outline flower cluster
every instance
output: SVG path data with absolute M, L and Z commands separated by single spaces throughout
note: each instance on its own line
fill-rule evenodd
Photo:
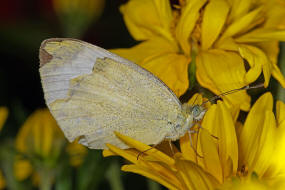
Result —
M 264 86 L 267 87 L 269 83 L 271 75 L 285 88 L 285 80 L 277 65 L 277 58 L 279 50 L 278 45 L 278 41 L 285 41 L 285 7 L 284 2 L 276 0 L 272 1 L 252 0 L 244 0 L 240 1 L 234 0 L 180 0 L 178 5 L 173 5 L 167 0 L 160 1 L 148 0 L 144 1 L 136 0 L 131 0 L 120 8 L 124 18 L 126 25 L 133 38 L 141 42 L 137 45 L 131 48 L 123 49 L 115 49 L 113 52 L 131 60 L 152 72 L 168 85 L 178 96 L 182 95 L 189 87 L 189 79 L 197 78 L 199 84 L 217 94 L 245 86 L 257 80 L 261 73 L 263 73 Z M 250 106 L 250 97 L 243 91 L 224 97 L 225 102 L 229 105 L 236 106 L 243 110 L 249 110 Z
M 285 187 L 285 165 L 284 163 L 285 155 L 283 150 L 285 145 L 285 104 L 279 100 L 276 105 L 276 117 L 273 112 L 273 98 L 271 93 L 266 93 L 259 98 L 253 106 L 243 124 L 237 121 L 235 115 L 233 115 L 224 103 L 220 101 L 210 107 L 205 116 L 202 123 L 203 128 L 199 131 L 198 135 L 193 134 L 191 143 L 188 134 L 180 139 L 180 151 L 176 148 L 171 152 L 167 142 L 152 148 L 135 140 L 120 134 L 116 134 L 118 138 L 134 149 L 122 150 L 112 145 L 108 145 L 109 150 L 104 151 L 104 156 L 119 155 L 130 161 L 132 164 L 123 166 L 121 170 L 141 174 L 158 182 L 170 189 L 213 189 L 217 188 L 226 189 L 230 187 L 240 188 L 248 186 L 277 187 Z M 192 101 L 197 98 L 193 96 Z M 171 146 L 175 147 L 173 143 Z
M 153 73 L 168 85 L 179 97 L 195 84 L 195 78 L 199 85 L 217 94 L 246 86 L 256 81 L 262 81 L 267 88 L 272 75 L 284 89 L 285 79 L 277 65 L 277 61 L 279 50 L 279 41 L 285 41 L 285 6 L 284 2 L 276 0 L 270 2 L 261 0 L 181 0 L 175 5 L 171 1 L 137 0 L 131 0 L 120 7 L 128 30 L 135 40 L 140 41 L 138 45 L 124 49 L 115 49 L 111 51 L 135 62 Z M 283 150 L 285 146 L 285 104 L 281 101 L 277 101 L 275 116 L 273 110 L 273 98 L 271 93 L 265 93 L 251 106 L 251 97 L 244 91 L 240 91 L 223 97 L 223 102 L 219 101 L 209 107 L 200 126 L 198 133 L 192 135 L 191 140 L 187 134 L 179 140 L 179 148 L 166 142 L 151 147 L 121 134 L 116 133 L 117 137 L 132 149 L 122 150 L 108 143 L 108 150 L 104 150 L 104 156 L 120 155 L 132 163 L 122 167 L 123 171 L 137 173 L 152 179 L 171 189 L 256 189 L 279 188 L 285 187 L 285 155 Z M 238 119 L 240 110 L 249 111 L 244 121 Z M 196 95 L 189 101 L 189 105 L 199 97 L 201 103 L 202 99 L 200 95 Z

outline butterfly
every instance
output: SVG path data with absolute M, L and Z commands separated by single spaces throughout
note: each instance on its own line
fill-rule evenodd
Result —
M 80 143 L 92 149 L 102 149 L 106 148 L 106 143 L 112 144 L 124 149 L 129 147 L 118 139 L 114 133 L 115 131 L 130 137 L 148 145 L 156 145 L 165 140 L 173 141 L 178 139 L 188 133 L 194 132 L 193 127 L 196 121 L 201 121 L 207 109 L 200 105 L 190 105 L 186 103 L 182 104 L 176 96 L 164 83 L 151 73 L 138 65 L 130 61 L 97 46 L 75 39 L 57 38 L 54 38 L 43 41 L 41 45 L 39 54 L 40 60 L 40 68 L 39 70 L 46 104 L 62 130 L 69 141 L 73 141 L 78 137 Z M 247 88 L 242 88 L 234 90 L 241 90 Z

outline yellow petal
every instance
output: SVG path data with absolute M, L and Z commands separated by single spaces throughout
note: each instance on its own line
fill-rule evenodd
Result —
M 240 18 L 241 18 L 241 16 L 245 15 L 250 9 L 252 5 L 253 1 L 249 0 L 232 0 L 228 2 L 231 4 L 231 9 L 229 17 L 229 22 L 231 23 L 236 20 Z
M 123 14 L 124 20 L 129 31 L 133 37 L 137 40 L 145 40 L 150 39 L 156 36 L 162 36 L 171 41 L 174 41 L 170 32 L 170 25 L 172 21 L 171 7 L 169 1 L 139 0 L 132 0 L 127 3 L 121 6 L 120 9 L 121 13 Z
M 62 145 L 66 142 L 63 134 L 57 125 L 56 121 L 53 118 L 50 113 L 47 109 L 39 109 L 32 114 L 25 122 L 18 133 L 16 139 L 16 147 L 20 152 L 25 153 L 32 154 L 36 154 L 45 158 L 50 158 L 51 155 L 56 156 L 59 152 Z
M 163 28 L 168 29 L 170 29 L 171 24 L 173 17 L 171 8 L 170 1 L 160 0 L 153 0 L 153 1 L 155 5 L 156 11 L 158 15 L 158 18 L 162 24 Z
M 252 23 L 256 23 L 258 19 L 260 19 L 262 15 L 261 13 L 262 9 L 262 7 L 261 7 L 252 11 L 238 19 L 230 25 L 228 27 L 224 33 L 222 37 L 223 38 L 237 35 L 238 34 L 245 32 L 251 29 L 254 25 L 252 25 Z
M 42 131 L 40 135 L 41 141 L 41 145 L 42 155 L 47 156 L 48 156 L 52 148 L 52 142 L 55 138 L 54 137 L 54 129 L 51 127 L 49 126 L 53 125 L 57 126 L 56 122 L 49 112 L 49 111 L 45 110 L 48 112 L 42 112 L 42 116 L 38 115 L 38 117 L 42 118 L 42 126 L 38 126 L 38 129 Z M 42 135 L 43 134 L 45 135 Z
M 116 132 L 116 136 L 120 139 L 130 147 L 131 147 L 135 148 L 141 152 L 143 152 L 148 155 L 150 155 L 158 160 L 159 160 L 166 163 L 168 165 L 174 165 L 174 161 L 172 158 L 156 149 L 157 148 L 151 148 L 151 147 L 140 142 L 130 138 L 130 137 L 125 136 Z M 147 150 L 149 151 L 146 151 Z
M 151 59 L 151 58 L 165 54 L 178 52 L 179 50 L 176 44 L 169 41 L 163 38 L 159 37 L 156 37 L 146 41 L 140 43 L 137 45 L 130 48 L 112 49 L 110 51 L 123 57 L 136 63 L 144 62 L 145 59 Z
M 237 54 L 232 52 L 228 52 L 221 50 L 211 50 L 198 54 L 197 59 L 197 70 L 196 74 L 198 82 L 204 87 L 209 89 L 216 94 L 243 87 L 247 85 L 244 80 L 244 77 L 246 73 L 243 61 L 241 57 Z M 240 106 L 240 109 L 244 110 L 248 110 L 250 106 L 250 98 L 245 91 L 240 91 L 229 95 L 223 96 L 223 98 L 229 106 L 233 105 Z
M 246 45 L 241 44 L 239 48 L 239 53 L 240 51 L 241 56 L 247 60 L 251 68 L 250 68 L 245 76 L 245 79 L 246 83 L 251 83 L 257 79 L 261 72 L 261 68 L 263 70 L 264 80 L 264 86 L 267 87 L 269 83 L 272 70 L 272 66 L 266 54 L 260 49 L 254 46 Z
M 269 187 L 264 181 L 256 179 L 245 179 L 247 180 L 236 178 L 232 178 L 234 179 L 229 180 L 225 183 L 224 183 L 220 189 L 221 190 L 270 190 L 274 189 L 276 188 Z
M 229 9 L 229 6 L 226 0 L 217 0 L 215 1 L 210 1 L 206 6 L 202 22 L 202 29 L 201 33 L 202 43 L 202 49 L 206 49 L 210 48 L 215 41 L 219 35 L 221 31 L 226 20 Z
M 221 176 L 227 178 L 226 173 L 231 170 L 231 174 L 235 174 L 237 170 L 238 160 L 238 148 L 234 122 L 231 114 L 223 102 L 219 101 L 217 105 L 212 105 L 205 115 L 202 125 L 209 133 L 217 138 L 217 142 L 219 153 L 220 164 L 222 167 Z
M 0 107 L 0 131 L 1 131 L 5 121 L 6 121 L 6 120 L 8 116 L 8 109 L 4 107 Z
M 113 156 L 117 155 L 115 153 L 108 149 L 105 149 L 105 151 L 104 149 L 102 153 L 103 157 Z
M 183 189 L 182 185 L 180 183 L 177 179 L 176 180 L 172 180 L 175 179 L 175 175 L 171 174 L 169 175 L 173 175 L 173 179 L 171 180 L 165 176 L 162 175 L 158 172 L 154 170 L 148 169 L 150 168 L 143 167 L 136 165 L 124 165 L 122 168 L 123 171 L 136 173 L 147 177 L 161 184 L 170 189 L 176 190 L 181 189 Z
M 191 60 L 182 55 L 170 53 L 169 54 L 165 54 L 154 58 L 149 60 L 145 60 L 144 62 L 140 63 L 139 64 L 144 68 L 151 72 L 165 83 L 178 97 L 185 93 L 189 86 L 188 75 L 188 65 L 190 61 Z
M 182 178 L 187 187 L 187 189 L 213 189 L 218 186 L 219 183 L 218 182 L 214 177 L 207 173 L 197 165 L 190 161 L 180 159 L 176 159 L 176 164 L 178 171 L 178 173 Z
M 221 183 L 223 182 L 223 169 L 221 164 L 217 147 L 212 136 L 205 130 L 201 130 L 199 134 L 200 140 L 201 151 L 203 159 L 204 167 L 203 167 L 205 171 L 206 171 L 212 175 Z M 204 122 L 202 125 L 204 126 Z
M 31 175 L 33 171 L 33 169 L 31 163 L 27 160 L 20 159 L 16 159 L 15 163 L 14 164 L 14 174 L 17 180 L 21 181 L 26 179 L 31 176 Z
M 239 157 L 240 155 L 240 166 L 248 166 L 249 170 L 259 172 L 258 175 L 263 175 L 264 171 L 267 166 L 266 161 L 268 161 L 268 157 L 271 157 L 271 149 L 275 127 L 274 122 L 275 122 L 273 112 L 272 114 L 273 100 L 271 93 L 266 93 L 260 97 L 253 106 L 248 115 L 243 128 L 240 134 L 240 140 L 239 144 L 240 152 Z M 269 152 L 267 154 L 262 150 L 264 149 Z M 258 163 L 264 161 L 265 163 Z
M 5 189 L 6 185 L 6 182 L 3 174 L 1 170 L 0 171 L 0 190 Z
M 282 101 L 277 101 L 276 107 L 276 111 L 277 129 L 275 139 L 276 143 L 274 147 L 275 147 L 274 153 L 273 154 L 271 163 L 270 167 L 266 172 L 265 174 L 266 178 L 271 178 L 271 179 L 283 177 L 285 176 L 285 161 L 284 163 L 285 157 L 285 151 L 284 153 L 285 145 L 285 105 Z
M 192 142 L 192 147 L 190 141 L 189 134 L 187 133 L 182 137 L 180 139 L 180 146 L 181 152 L 184 158 L 186 159 L 194 162 L 197 163 L 197 154 L 194 149 L 196 148 L 197 139 L 193 139 L 197 136 L 193 134 L 191 134 Z
M 285 121 L 285 106 L 284 102 L 280 101 L 277 101 L 276 106 L 276 117 L 278 125 L 282 125 L 280 124 Z
M 272 29 L 262 28 L 261 29 L 257 29 L 247 33 L 235 39 L 238 42 L 242 43 L 259 42 L 276 41 L 285 41 L 285 30 Z
M 274 152 L 275 143 L 276 139 L 276 124 L 274 115 L 272 111 L 266 111 L 265 113 L 265 117 L 264 121 L 263 126 L 259 126 L 263 128 L 261 135 L 260 134 L 259 145 L 255 148 L 259 149 L 256 155 L 252 155 L 250 156 L 255 156 L 255 160 L 251 164 L 249 161 L 249 171 L 255 171 L 258 175 L 259 176 L 263 176 L 266 171 L 269 167 L 271 163 L 272 156 Z M 258 135 L 255 137 L 258 138 Z
M 182 49 L 186 55 L 190 55 L 191 51 L 190 49 L 191 47 L 189 41 L 190 36 L 200 15 L 200 10 L 202 7 L 207 1 L 205 0 L 192 0 L 187 3 L 185 7 L 183 7 L 180 19 L 179 20 L 176 29 L 176 37 Z
M 276 64 L 273 64 L 272 76 L 278 81 L 283 88 L 285 88 L 285 78 L 283 74 L 282 74 L 280 70 Z
M 232 37 L 227 37 L 222 39 L 221 37 L 215 44 L 215 46 L 217 49 L 221 49 L 231 51 L 235 51 L 237 52 L 239 47 L 237 43 L 236 43 Z
M 261 48 L 265 53 L 269 59 L 273 67 L 272 70 L 272 75 L 280 84 L 284 89 L 285 87 L 285 78 L 281 72 L 277 65 L 279 50 L 279 43 L 276 41 L 272 41 L 274 42 L 261 42 L 256 45 Z
M 110 150 L 112 152 L 116 154 L 116 155 L 120 155 L 121 156 L 127 160 L 135 164 L 138 164 L 138 162 L 142 162 L 144 160 L 137 159 L 139 152 L 132 150 L 124 150 L 119 148 L 115 146 L 110 144 L 106 144 L 106 145 Z
M 264 27 L 269 28 L 274 28 L 285 29 L 285 20 L 281 18 L 285 18 L 285 4 L 283 0 L 275 0 L 273 1 L 268 1 L 264 2 L 266 3 L 265 9 L 266 7 L 267 16 L 266 23 L 264 23 Z
M 84 159 L 84 158 L 88 152 L 87 149 L 87 148 L 80 144 L 78 144 L 78 140 L 75 141 L 71 143 L 68 143 L 67 148 L 66 146 L 66 151 L 69 155 L 70 157 L 69 161 L 71 166 L 76 167 L 80 166 Z
M 268 57 L 272 64 L 277 64 L 279 51 L 279 43 L 276 41 L 271 41 L 269 42 L 262 42 L 256 43 L 256 46 L 263 50 Z

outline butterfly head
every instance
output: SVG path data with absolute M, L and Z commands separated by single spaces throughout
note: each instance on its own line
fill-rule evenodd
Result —
M 206 112 L 206 109 L 203 107 L 199 105 L 193 105 L 195 106 L 190 106 L 189 109 L 190 109 L 190 113 L 193 117 L 193 120 L 198 121 L 200 121 L 202 119 Z

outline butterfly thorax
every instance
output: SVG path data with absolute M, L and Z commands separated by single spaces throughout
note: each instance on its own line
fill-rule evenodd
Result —
M 165 138 L 165 139 L 169 140 L 174 141 L 185 135 L 185 133 L 192 130 L 192 128 L 195 124 L 197 122 L 203 119 L 203 117 L 206 111 L 202 106 L 198 105 L 190 105 L 186 103 L 182 105 L 181 115 L 179 113 L 175 123 L 171 124 L 170 128 L 171 127 L 172 128 L 171 133 L 167 134 Z

